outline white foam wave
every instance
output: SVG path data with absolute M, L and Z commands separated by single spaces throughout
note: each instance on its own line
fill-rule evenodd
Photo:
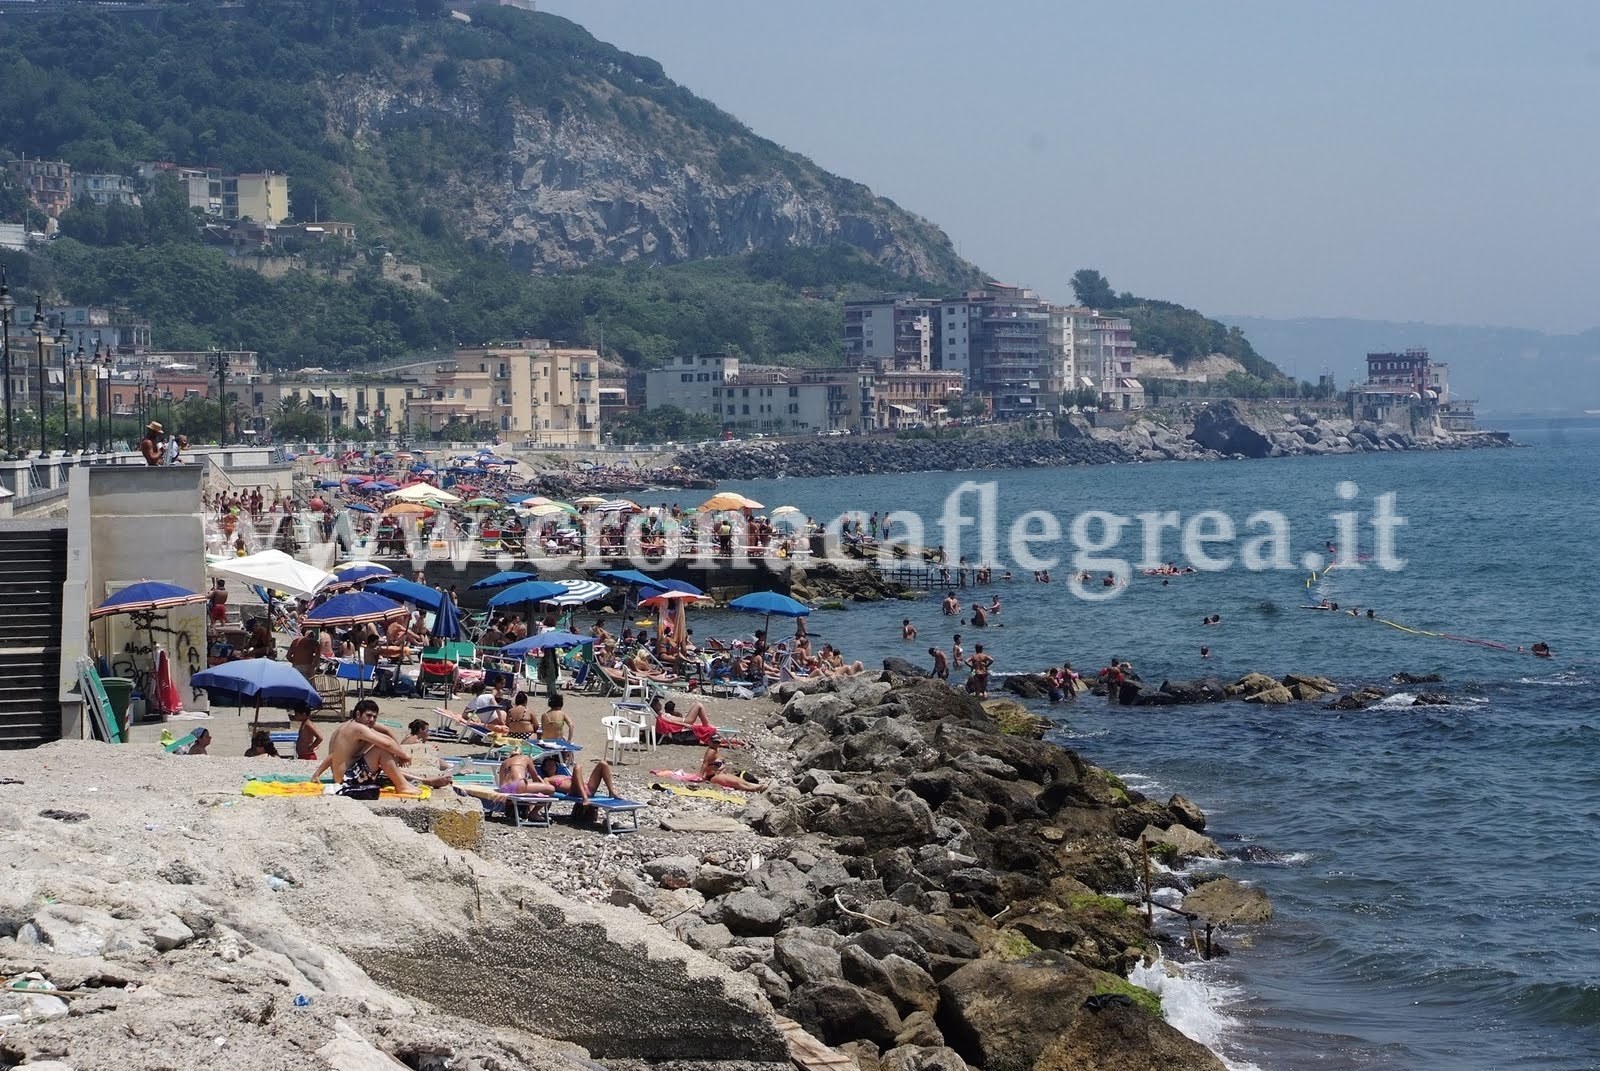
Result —
M 1522 677 L 1517 679 L 1516 683 L 1556 687 L 1573 687 L 1591 684 L 1591 679 L 1567 674 L 1561 674 L 1555 677 L 1546 678 L 1532 677 Z
M 1415 693 L 1401 691 L 1393 694 L 1371 705 L 1368 709 L 1388 709 L 1407 708 L 1412 706 L 1416 697 Z
M 1225 1037 L 1239 1025 L 1222 1010 L 1240 997 L 1240 990 L 1204 980 L 1191 970 L 1176 970 L 1160 958 L 1152 966 L 1136 965 L 1130 974 L 1129 981 L 1151 991 L 1161 998 L 1163 1015 L 1168 1024 L 1219 1055 L 1230 1071 L 1261 1071 L 1255 1064 L 1230 1061 L 1220 1050 Z

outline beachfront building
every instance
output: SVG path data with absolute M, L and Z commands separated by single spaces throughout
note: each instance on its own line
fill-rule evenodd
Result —
M 859 374 L 853 369 L 803 370 L 777 367 L 740 365 L 738 358 L 722 354 L 698 354 L 672 358 L 662 367 L 646 373 L 646 410 L 670 406 L 716 419 L 724 429 L 741 434 L 812 435 L 859 426 L 864 410 Z
M 846 301 L 844 308 L 844 362 L 847 367 L 870 366 L 880 371 L 925 371 L 933 368 L 933 317 L 937 310 L 938 302 L 908 294 L 896 294 L 866 300 Z
M 267 430 L 279 408 L 286 403 L 324 416 L 328 437 L 339 437 L 340 432 L 356 431 L 382 439 L 402 436 L 405 432 L 406 399 L 416 384 L 393 376 L 365 376 L 306 369 L 299 372 L 258 378 L 258 382 L 247 384 L 238 400 L 241 407 L 241 422 L 257 431 Z
M 464 348 L 434 369 L 431 383 L 411 391 L 409 427 L 430 434 L 440 433 L 455 423 L 486 424 L 502 438 L 535 445 L 592 446 L 600 444 L 599 353 L 593 349 L 556 346 L 547 340 L 527 338 L 480 347 Z
M 870 397 L 866 426 L 882 430 L 897 430 L 941 425 L 949 421 L 948 403 L 964 397 L 965 384 L 961 372 L 929 369 L 920 371 L 862 371 L 863 385 Z
M 73 183 L 71 166 L 64 162 L 25 158 L 8 161 L 8 167 L 25 191 L 33 205 L 46 215 L 54 219 L 72 205 Z

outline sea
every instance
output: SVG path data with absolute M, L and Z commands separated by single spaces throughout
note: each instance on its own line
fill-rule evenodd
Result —
M 846 510 L 916 512 L 928 542 L 976 562 L 984 487 L 968 487 L 951 515 L 975 518 L 961 529 L 940 527 L 950 495 L 966 484 L 993 484 L 995 581 L 962 593 L 964 605 L 1001 596 L 1003 610 L 982 630 L 941 614 L 939 595 L 813 613 L 809 632 L 873 666 L 890 654 L 928 664 L 927 647 L 983 643 L 1000 673 L 1033 672 L 1066 661 L 1090 675 L 1116 655 L 1147 680 L 1294 672 L 1383 687 L 1391 695 L 1364 711 L 1327 710 L 1319 703 L 1123 708 L 1092 698 L 1036 709 L 1054 723 L 1051 736 L 1157 800 L 1181 792 L 1209 814 L 1208 831 L 1233 857 L 1222 870 L 1267 892 L 1275 917 L 1251 933 L 1223 935 L 1232 954 L 1187 967 L 1181 982 L 1157 968 L 1134 979 L 1161 991 L 1168 1020 L 1240 1069 L 1346 1071 L 1385 1069 L 1592 1069 L 1600 1066 L 1600 661 L 1594 618 L 1600 603 L 1600 420 L 1504 423 L 1521 448 L 755 481 L 729 485 L 771 509 L 788 504 L 822 521 Z M 1102 602 L 1104 562 L 1093 563 L 1094 585 L 1074 585 L 1072 557 L 1105 531 L 1098 520 L 1072 526 L 1091 510 L 1126 517 L 1169 512 L 1216 535 L 1229 519 L 1237 538 L 1193 546 L 1214 566 L 1167 581 L 1136 573 L 1145 555 L 1141 523 L 1133 518 L 1108 555 L 1136 563 L 1131 581 Z M 1275 510 L 1288 524 L 1287 568 L 1250 569 L 1241 564 L 1252 515 Z M 1060 538 L 1028 544 L 1028 563 L 1009 557 L 1010 526 L 1031 510 L 1056 517 Z M 750 619 L 696 614 L 701 636 L 750 631 Z M 1167 527 L 1149 559 L 1189 564 L 1177 531 Z M 1390 494 L 1393 544 L 1381 556 L 1372 520 Z M 1303 559 L 1332 544 L 1345 564 L 1311 570 Z M 1393 685 L 1397 672 L 1441 675 L 1439 684 Z M 1443 694 L 1449 705 L 1412 705 L 1422 692 Z M 1035 567 L 1054 555 L 1048 584 L 1034 580 Z M 1034 516 L 1027 531 L 1048 535 L 1048 521 Z M 1526 652 L 1537 641 L 1552 648 L 1548 660 Z M 901 639 L 905 617 L 919 630 L 915 641 Z M 1340 613 L 1304 608 L 1337 601 Z

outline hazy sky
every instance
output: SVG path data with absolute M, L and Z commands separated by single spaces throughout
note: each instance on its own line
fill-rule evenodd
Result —
M 965 256 L 998 277 L 1066 300 L 1073 270 L 1096 266 L 1120 290 L 1181 301 L 1210 312 L 1275 316 L 1343 316 L 1580 330 L 1600 321 L 1600 2 L 1242 2 L 958 3 L 936 0 L 539 0 L 539 9 L 572 18 L 605 41 L 661 61 L 669 76 L 733 114 L 759 133 L 941 224 Z

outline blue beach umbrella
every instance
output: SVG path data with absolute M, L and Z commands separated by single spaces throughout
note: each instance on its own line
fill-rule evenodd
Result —
M 751 613 L 761 613 L 766 615 L 764 629 L 770 627 L 770 617 L 774 614 L 790 617 L 800 617 L 810 615 L 810 608 L 790 597 L 777 592 L 763 591 L 748 594 L 732 601 L 728 604 L 730 609 Z
M 130 585 L 108 598 L 91 611 L 91 619 L 115 615 L 154 611 L 206 601 L 209 596 L 167 583 L 147 580 Z
M 384 622 L 408 613 L 407 607 L 396 601 L 370 592 L 347 592 L 335 596 L 311 610 L 305 615 L 308 622 L 323 626 L 345 626 L 375 622 Z
M 366 513 L 377 513 L 378 511 L 373 507 L 364 503 L 349 503 L 346 508 L 354 511 Z
M 537 571 L 504 570 L 490 575 L 470 585 L 468 590 L 483 590 L 503 588 L 526 581 L 538 579 Z
M 255 658 L 231 662 L 194 674 L 191 679 L 192 686 L 206 691 L 213 702 L 233 702 L 241 708 L 245 699 L 255 699 L 257 722 L 262 705 L 289 709 L 302 705 L 311 708 L 322 707 L 322 698 L 301 673 L 286 662 L 265 658 Z
M 462 638 L 464 634 L 459 612 L 453 600 L 447 594 L 439 603 L 435 613 L 435 619 L 430 629 L 431 633 L 440 640 L 454 640 Z
M 340 480 L 326 480 L 318 481 L 316 485 L 319 489 L 329 489 L 341 486 Z
M 365 476 L 351 475 L 345 477 L 342 482 L 348 485 L 358 485 L 363 484 L 368 481 Z
M 550 631 L 520 640 L 503 648 L 501 654 L 518 657 L 552 648 L 559 649 L 566 649 L 594 642 L 593 638 L 566 631 Z
M 393 570 L 386 566 L 372 561 L 351 561 L 336 566 L 331 570 L 335 577 L 334 583 L 342 585 L 354 584 L 381 578 L 394 577 Z
M 436 613 L 440 611 L 441 603 L 450 601 L 448 595 L 431 587 L 401 578 L 393 578 L 373 583 L 366 589 L 370 592 L 377 593 L 389 598 L 412 604 Z
M 522 582 L 501 591 L 489 599 L 489 606 L 493 608 L 515 606 L 541 602 L 568 594 L 568 589 L 564 584 L 536 580 Z

